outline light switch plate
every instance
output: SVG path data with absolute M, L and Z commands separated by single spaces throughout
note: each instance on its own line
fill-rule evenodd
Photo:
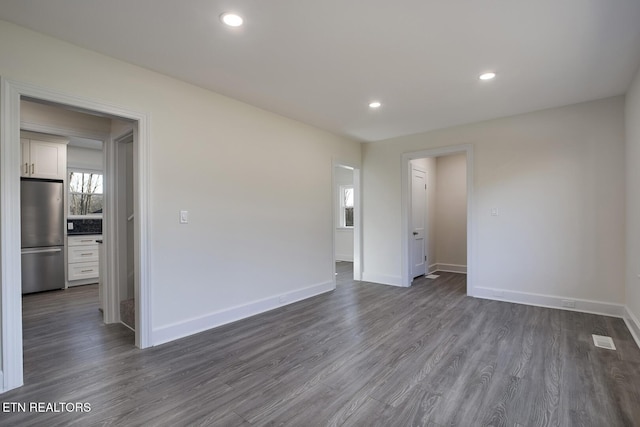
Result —
M 498 208 L 491 208 L 491 215 L 494 216 L 498 216 Z
M 180 223 L 183 224 L 187 224 L 188 222 L 188 211 L 184 210 L 181 210 L 180 213 Z
M 73 230 L 74 228 L 74 224 L 72 222 L 68 222 L 67 225 L 67 229 L 69 230 Z

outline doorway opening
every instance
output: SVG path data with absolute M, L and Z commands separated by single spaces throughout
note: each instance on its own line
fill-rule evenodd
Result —
M 78 111 L 59 104 L 43 103 L 36 99 L 20 99 L 22 164 L 30 153 L 30 160 L 41 175 L 44 167 L 37 164 L 60 163 L 57 175 L 49 174 L 50 181 L 21 170 L 22 292 L 24 377 L 26 381 L 47 375 L 46 364 L 33 362 L 45 358 L 58 361 L 55 368 L 59 371 L 73 372 L 76 365 L 68 363 L 64 355 L 71 353 L 82 354 L 87 339 L 93 340 L 95 347 L 100 348 L 106 340 L 122 346 L 133 345 L 135 341 L 133 293 L 135 272 L 132 268 L 128 277 L 130 286 L 123 286 L 120 271 L 126 267 L 116 262 L 117 276 L 112 280 L 106 280 L 104 245 L 115 247 L 118 254 L 130 252 L 126 233 L 113 241 L 103 234 L 103 223 L 126 224 L 111 209 L 111 201 L 126 200 L 128 207 L 132 210 L 133 192 L 133 135 L 131 131 L 125 137 L 129 150 L 121 150 L 121 157 L 116 156 L 115 174 L 107 170 L 108 161 L 105 155 L 105 148 L 115 144 L 114 151 L 119 154 L 118 141 L 112 142 L 112 133 L 133 127 L 133 123 L 89 112 Z M 29 276 L 52 276 L 48 269 L 29 261 L 35 255 L 25 255 L 25 236 L 43 234 L 38 225 L 24 219 L 34 215 L 48 225 L 46 234 L 61 235 L 60 275 L 53 280 L 48 292 L 37 292 L 46 289 L 30 289 Z M 31 187 L 46 185 L 60 188 L 59 209 L 29 202 Z M 129 334 L 115 327 L 104 328 L 104 324 L 122 323 L 134 332 Z M 33 151 L 42 145 L 50 151 L 34 159 Z M 37 331 L 55 326 L 55 330 L 45 336 Z M 114 310 L 112 301 L 106 299 L 115 295 L 119 303 Z M 57 209 L 62 215 L 54 221 L 51 213 Z M 133 225 L 130 221 L 128 229 L 132 244 Z M 114 180 L 121 185 L 109 186 L 104 184 Z M 40 348 L 49 348 L 44 354 Z M 123 290 L 132 296 L 123 295 Z
M 414 278 L 424 276 L 437 271 L 467 274 L 467 294 L 472 296 L 473 284 L 472 210 L 473 182 L 473 151 L 471 146 L 465 145 L 403 154 L 403 191 L 402 196 L 403 240 L 403 286 L 410 286 Z
M 412 232 L 410 245 L 411 263 L 411 276 L 412 280 L 417 277 L 425 275 L 430 271 L 429 265 L 432 258 L 435 258 L 433 251 L 429 250 L 429 246 L 432 245 L 435 238 L 434 227 L 430 226 L 434 219 L 433 212 L 428 212 L 428 210 L 432 210 L 434 205 L 431 195 L 435 193 L 435 184 L 426 182 L 429 177 L 433 182 L 435 175 L 435 167 L 432 167 L 432 160 L 427 158 L 424 159 L 415 159 L 410 162 L 411 178 L 410 182 L 411 190 L 411 195 L 410 199 L 411 207 L 411 228 Z
M 104 145 L 109 138 L 111 119 L 68 109 L 60 105 L 22 97 L 20 103 L 21 185 L 22 281 L 23 303 L 37 299 L 26 295 L 45 290 L 65 290 L 81 286 L 95 285 L 95 305 L 102 308 L 98 290 L 100 278 L 100 253 L 98 241 L 102 239 L 102 226 L 105 196 L 104 191 Z M 27 236 L 41 240 L 47 236 L 56 236 L 60 243 L 60 256 L 56 263 L 60 275 L 50 275 L 48 270 L 37 264 L 28 265 L 25 253 L 29 246 Z M 56 188 L 61 197 L 53 197 L 47 205 L 28 201 L 33 189 L 46 185 Z M 47 278 L 51 286 L 29 286 L 28 276 Z M 63 296 L 46 293 L 36 298 L 40 301 L 65 300 Z M 59 312 L 75 304 L 73 300 L 67 305 L 60 304 Z M 86 292 L 81 301 L 86 304 L 92 292 Z M 27 314 L 23 305 L 23 321 Z M 40 172 L 33 174 L 34 167 Z M 51 215 L 58 210 L 59 216 Z M 47 224 L 45 228 L 36 224 Z M 31 163 L 31 172 L 27 167 Z M 102 322 L 101 311 L 99 317 Z
M 0 159 L 2 166 L 0 173 L 0 202 L 3 214 L 0 218 L 0 233 L 2 245 L 0 249 L 2 322 L 1 348 L 2 352 L 1 393 L 20 386 L 24 383 L 23 346 L 22 296 L 20 205 L 20 170 L 21 162 L 20 131 L 30 127 L 32 131 L 83 139 L 104 141 L 102 164 L 104 172 L 104 222 L 103 233 L 104 265 L 99 278 L 103 281 L 104 323 L 119 322 L 116 279 L 118 271 L 116 256 L 120 243 L 115 231 L 119 226 L 115 214 L 114 180 L 115 172 L 114 136 L 122 134 L 124 123 L 133 137 L 133 204 L 138 214 L 135 219 L 133 236 L 136 268 L 134 276 L 136 297 L 135 345 L 140 348 L 151 346 L 147 231 L 148 193 L 148 119 L 147 115 L 111 105 L 66 95 L 0 78 L 1 87 L 0 120 Z M 71 129 L 65 124 L 31 124 L 23 119 L 20 109 L 22 100 L 45 106 L 54 106 L 96 117 L 106 117 L 118 122 L 109 131 L 107 136 L 93 134 Z
M 339 275 L 339 280 L 361 280 L 361 230 L 360 191 L 360 180 L 359 169 L 346 163 L 334 162 L 332 175 L 333 212 L 333 253 L 334 281 Z M 349 275 L 352 270 L 353 276 Z

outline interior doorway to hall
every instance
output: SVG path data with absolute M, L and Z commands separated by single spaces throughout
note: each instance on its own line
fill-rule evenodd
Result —
M 467 187 L 467 155 L 464 151 L 434 156 L 410 159 L 408 163 L 409 174 L 408 209 L 408 278 L 410 282 L 419 277 L 439 272 L 467 273 L 467 224 L 468 220 L 467 213 L 468 194 Z
M 334 202 L 333 229 L 333 250 L 334 272 L 337 284 L 345 280 L 361 280 L 360 253 L 360 199 L 359 194 L 360 188 L 359 169 L 345 164 L 334 163 L 332 185 L 332 190 Z

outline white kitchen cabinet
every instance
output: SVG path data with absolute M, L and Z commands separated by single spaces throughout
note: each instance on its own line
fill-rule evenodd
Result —
M 66 141 L 55 137 L 51 137 L 23 132 L 21 136 L 21 177 L 27 177 L 65 180 L 67 165 L 66 157 L 67 150 Z
M 91 262 L 95 262 L 99 260 L 98 253 L 98 245 L 91 245 L 73 246 L 69 246 L 68 253 L 68 262 L 70 263 Z
M 99 262 L 85 262 L 72 264 L 71 262 L 69 265 L 69 286 L 76 286 L 84 284 L 93 283 L 97 283 L 99 278 Z M 87 283 L 80 283 L 76 281 L 83 280 L 86 279 L 92 279 Z
M 99 250 L 99 244 L 95 241 L 102 239 L 102 235 L 83 235 L 75 236 L 68 236 L 67 247 L 68 275 L 69 286 L 74 286 L 92 283 L 97 283 L 100 275 Z

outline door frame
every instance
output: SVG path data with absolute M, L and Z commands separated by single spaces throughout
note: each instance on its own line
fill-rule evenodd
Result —
M 20 143 L 20 100 L 21 96 L 75 107 L 137 122 L 138 136 L 137 158 L 133 161 L 137 170 L 135 177 L 138 192 L 134 202 L 139 213 L 136 231 L 137 243 L 137 280 L 140 295 L 136 309 L 141 323 L 136 338 L 136 346 L 144 348 L 152 345 L 151 300 L 149 253 L 149 218 L 150 170 L 149 166 L 150 148 L 150 120 L 147 114 L 103 102 L 67 94 L 0 77 L 0 253 L 1 347 L 2 353 L 0 379 L 0 393 L 23 385 L 23 363 L 20 236 Z M 114 261 L 107 250 L 107 270 L 112 270 Z
M 354 208 L 354 222 L 353 233 L 354 237 L 353 272 L 353 278 L 356 282 L 362 280 L 362 220 L 361 197 L 361 171 L 360 167 L 352 163 L 334 159 L 332 163 L 331 177 L 332 212 L 331 232 L 332 240 L 332 279 L 335 288 L 336 284 L 335 274 L 336 272 L 335 240 L 337 215 L 338 210 L 336 188 L 337 183 L 335 171 L 337 166 L 353 170 Z
M 425 227 L 425 231 L 423 239 L 423 250 L 427 258 L 430 259 L 428 251 L 429 240 L 428 213 L 429 206 L 428 205 L 428 195 L 425 187 L 424 198 L 425 196 L 425 209 L 424 213 Z M 425 186 L 428 178 L 428 171 L 420 166 L 409 163 L 409 172 L 410 176 L 409 183 L 409 188 L 410 206 L 413 207 L 413 170 L 417 170 L 425 174 Z M 414 252 L 415 248 L 415 244 L 413 244 L 413 238 L 409 238 L 409 250 L 410 280 L 413 281 L 415 272 L 413 272 L 414 262 L 410 260 L 415 259 Z M 409 225 L 410 229 L 413 229 L 413 221 L 412 208 L 409 211 Z M 424 260 L 425 268 L 425 275 L 429 274 L 429 265 L 427 259 Z
M 401 194 L 401 246 L 402 286 L 407 287 L 412 286 L 410 249 L 411 241 L 409 237 L 411 233 L 411 207 L 410 184 L 411 172 L 410 161 L 422 158 L 437 157 L 461 153 L 466 153 L 467 207 L 467 295 L 474 296 L 475 292 L 475 220 L 473 216 L 474 184 L 474 155 L 473 144 L 461 144 L 447 147 L 443 147 L 412 152 L 402 153 Z

